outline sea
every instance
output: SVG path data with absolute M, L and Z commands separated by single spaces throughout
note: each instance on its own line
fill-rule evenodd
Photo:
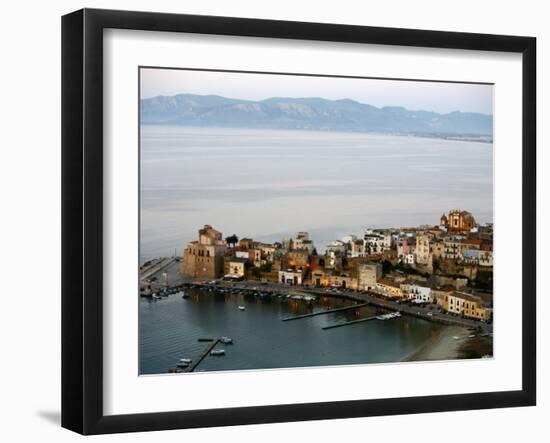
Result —
M 141 297 L 139 301 L 140 375 L 164 374 L 171 368 L 175 368 L 181 358 L 197 359 L 210 343 L 197 340 L 225 336 L 233 340 L 232 344 L 217 343 L 215 349 L 225 349 L 225 356 L 207 355 L 194 371 L 199 372 L 311 367 L 399 362 L 447 326 L 414 317 L 405 316 L 389 320 L 373 320 L 331 329 L 322 329 L 323 327 L 382 314 L 387 312 L 371 306 L 363 307 L 283 322 L 284 318 L 352 305 L 352 301 L 330 297 L 322 297 L 313 302 L 283 298 L 261 298 L 256 296 L 209 292 L 198 289 L 185 289 L 190 298 L 173 295 L 159 300 Z
M 452 209 L 462 209 L 470 211 L 480 223 L 491 222 L 493 215 L 493 144 L 422 137 L 312 131 L 270 130 L 143 125 L 140 129 L 140 262 L 162 256 L 181 255 L 187 243 L 197 237 L 197 231 L 205 224 L 210 224 L 226 236 L 235 235 L 270 242 L 290 238 L 300 231 L 308 231 L 319 252 L 323 252 L 327 244 L 348 234 L 361 234 L 365 228 L 398 227 L 439 224 L 440 215 Z

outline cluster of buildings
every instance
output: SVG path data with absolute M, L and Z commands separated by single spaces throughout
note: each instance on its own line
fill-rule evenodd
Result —
M 223 240 L 222 233 L 207 224 L 198 233 L 198 239 L 189 243 L 184 252 L 181 271 L 184 275 L 197 279 L 260 280 L 273 283 L 313 287 L 328 287 L 368 292 L 396 300 L 407 300 L 414 303 L 437 303 L 443 310 L 471 318 L 486 320 L 491 319 L 493 257 L 492 244 L 493 232 L 491 224 L 480 226 L 468 211 L 453 210 L 441 216 L 439 225 L 393 229 L 367 229 L 360 235 L 348 235 L 327 245 L 324 254 L 319 254 L 308 232 L 300 232 L 293 238 L 273 243 L 266 243 L 247 238 L 239 239 L 234 235 Z

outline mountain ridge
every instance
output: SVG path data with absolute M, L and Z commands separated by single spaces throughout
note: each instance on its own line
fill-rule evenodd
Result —
M 493 115 L 456 111 L 448 113 L 440 113 L 422 110 L 409 110 L 401 106 L 391 106 L 377 107 L 347 98 L 330 100 L 319 97 L 273 97 L 261 100 L 243 100 L 214 95 L 177 94 L 170 96 L 157 96 L 140 100 L 140 116 L 142 124 L 167 124 L 189 126 L 206 126 L 275 129 L 293 129 L 331 131 L 392 133 L 414 134 L 468 135 L 491 136 L 493 129 Z

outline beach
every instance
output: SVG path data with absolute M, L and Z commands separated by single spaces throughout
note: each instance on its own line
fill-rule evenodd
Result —
M 443 360 L 456 359 L 460 358 L 459 353 L 460 348 L 470 333 L 467 329 L 460 326 L 450 326 L 439 331 L 436 335 L 432 337 L 416 350 L 402 359 L 403 362 L 412 361 L 426 361 Z M 453 337 L 461 337 L 461 339 L 456 339 Z

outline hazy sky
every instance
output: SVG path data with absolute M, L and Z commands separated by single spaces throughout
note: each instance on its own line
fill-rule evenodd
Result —
M 183 93 L 207 95 L 219 95 L 231 98 L 257 100 L 275 97 L 320 97 L 333 100 L 347 98 L 378 107 L 387 106 L 402 106 L 410 110 L 424 110 L 445 113 L 456 111 L 492 114 L 493 104 L 493 86 L 472 84 L 364 79 L 358 79 L 262 74 L 216 72 L 142 68 L 141 73 L 141 99 L 162 95 L 174 95 Z

